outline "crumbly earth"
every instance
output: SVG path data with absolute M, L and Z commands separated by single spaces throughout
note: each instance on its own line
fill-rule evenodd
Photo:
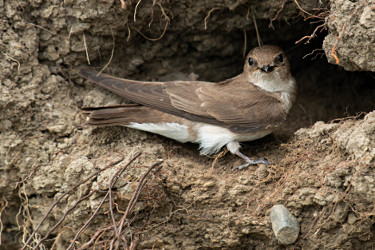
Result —
M 374 1 L 281 1 L 270 0 L 251 3 L 247 1 L 144 1 L 125 0 L 87 1 L 0 1 L 0 180 L 1 246 L 5 249 L 19 249 L 55 202 L 72 187 L 78 186 L 55 205 L 30 241 L 32 247 L 49 232 L 48 238 L 41 243 L 47 248 L 66 249 L 82 226 L 87 222 L 105 196 L 116 172 L 138 153 L 142 153 L 121 175 L 112 188 L 113 219 L 120 221 L 147 168 L 163 158 L 162 168 L 151 175 L 129 215 L 123 231 L 124 238 L 138 248 L 193 249 L 285 249 L 367 249 L 375 247 L 374 206 L 375 202 L 375 121 L 374 46 Z M 220 81 L 240 73 L 243 66 L 243 53 L 257 45 L 253 16 L 256 20 L 264 44 L 277 44 L 287 51 L 299 89 L 299 96 L 284 127 L 272 135 L 257 141 L 243 144 L 243 153 L 254 158 L 264 157 L 274 164 L 269 166 L 258 165 L 232 174 L 232 168 L 242 163 L 237 157 L 224 153 L 215 157 L 200 156 L 196 145 L 179 143 L 154 135 L 121 127 L 93 128 L 84 126 L 85 119 L 78 107 L 111 105 L 128 102 L 80 78 L 76 70 L 89 65 L 121 77 L 146 80 L 180 80 L 197 78 L 201 80 Z M 269 214 L 273 204 L 283 204 L 298 218 L 302 233 L 292 246 L 279 245 L 272 232 Z M 76 240 L 77 249 L 93 239 L 97 247 L 108 248 L 114 233 L 110 204 L 107 198 L 86 229 Z M 122 163 L 94 175 L 97 171 L 121 159 Z M 313 33 L 315 28 L 324 23 L 316 33 L 317 37 L 300 39 Z M 60 226 L 52 229 L 67 211 L 67 215 Z M 338 60 L 331 54 L 334 47 Z M 360 69 L 367 72 L 346 72 Z
M 330 5 L 331 13 L 325 18 L 329 29 L 329 34 L 325 37 L 323 46 L 329 62 L 338 64 L 346 70 L 353 71 L 374 71 L 375 63 L 373 56 L 375 53 L 375 0 L 355 1 L 335 0 L 337 1 L 331 1 Z

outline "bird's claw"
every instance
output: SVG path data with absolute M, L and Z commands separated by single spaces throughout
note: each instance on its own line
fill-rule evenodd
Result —
M 263 158 L 259 158 L 261 159 L 255 160 L 247 159 L 245 164 L 238 166 L 234 168 L 233 168 L 232 172 L 235 172 L 237 170 L 241 170 L 249 166 L 250 165 L 264 164 L 267 165 L 267 166 L 273 164 L 269 162 Z

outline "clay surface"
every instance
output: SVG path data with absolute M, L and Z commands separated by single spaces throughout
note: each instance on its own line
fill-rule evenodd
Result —
M 299 221 L 301 233 L 292 247 L 296 249 L 372 249 L 375 245 L 374 231 L 375 177 L 374 171 L 375 145 L 375 94 L 374 1 L 232 1 L 150 1 L 142 0 L 70 1 L 0 1 L 0 180 L 1 246 L 5 249 L 20 249 L 53 204 L 72 187 L 78 186 L 55 205 L 28 244 L 34 245 L 49 232 L 47 239 L 41 243 L 48 249 L 66 249 L 106 195 L 116 173 L 137 153 L 142 153 L 121 175 L 112 187 L 113 217 L 116 222 L 120 221 L 144 174 L 151 165 L 163 158 L 162 169 L 152 173 L 130 212 L 122 234 L 127 243 L 140 249 L 151 248 L 176 249 L 282 249 L 271 230 L 270 209 L 275 204 L 284 204 Z M 286 51 L 299 86 L 299 96 L 284 127 L 266 138 L 243 144 L 243 153 L 253 158 L 263 157 L 275 164 L 268 166 L 255 166 L 240 172 L 232 173 L 231 169 L 243 162 L 231 154 L 221 154 L 217 159 L 200 155 L 197 145 L 180 143 L 154 135 L 121 127 L 95 128 L 87 127 L 79 108 L 121 104 L 127 101 L 80 78 L 76 73 L 79 68 L 89 66 L 120 77 L 155 81 L 192 79 L 220 81 L 241 73 L 244 61 L 243 55 L 257 45 L 253 16 L 256 20 L 263 43 L 279 45 Z M 108 197 L 86 229 L 76 240 L 77 249 L 93 240 L 89 247 L 108 248 L 114 236 L 113 223 Z M 120 163 L 97 174 L 85 181 L 90 175 L 122 159 Z M 67 218 L 56 229 L 50 231 L 65 213 Z M 321 24 L 313 39 L 306 38 L 296 44 L 301 38 L 311 35 Z M 331 55 L 333 47 L 338 60 Z
M 360 70 L 365 71 L 375 71 L 375 60 L 374 56 L 375 52 L 375 1 L 371 0 L 361 1 L 354 1 L 336 0 L 330 2 L 330 13 L 326 20 L 329 29 L 329 33 L 324 40 L 323 46 L 329 62 L 338 64 L 346 70 L 352 71 L 356 71 Z

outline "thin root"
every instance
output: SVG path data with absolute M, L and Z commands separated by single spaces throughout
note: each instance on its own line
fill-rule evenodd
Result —
M 326 29 L 326 23 L 324 23 L 316 27 L 311 35 L 302 37 L 301 39 L 295 42 L 295 44 L 297 44 L 306 39 L 308 40 L 304 43 L 307 44 L 308 44 L 312 38 L 316 37 L 316 32 L 321 28 L 322 28 L 321 31 L 325 29 Z
M 212 163 L 211 168 L 212 170 L 218 161 L 218 159 L 223 157 L 228 151 L 225 147 L 221 152 L 216 155 L 213 162 Z
M 27 23 L 41 29 L 55 36 L 56 36 L 66 39 L 70 39 L 72 33 L 73 27 L 70 28 L 69 34 L 68 36 L 64 36 L 56 34 L 56 32 L 51 31 L 39 25 L 32 23 Z
M 314 16 L 314 15 L 308 12 L 303 9 L 302 9 L 297 0 L 294 0 L 295 3 L 300 10 L 306 14 L 308 14 L 310 16 Z
M 165 25 L 164 29 L 161 35 L 157 38 L 150 38 L 148 37 L 139 30 L 136 28 L 134 28 L 141 36 L 148 40 L 153 41 L 157 41 L 159 40 L 164 36 L 169 24 L 169 21 L 167 21 Z
M 285 4 L 288 0 L 287 0 L 283 1 L 283 2 L 280 9 L 278 10 L 276 14 L 270 21 L 269 27 L 273 29 L 274 29 L 273 22 L 274 21 L 278 18 L 279 14 L 281 13 L 284 8 Z
M 259 47 L 263 45 L 263 43 L 260 36 L 256 20 L 255 15 L 252 9 L 251 10 L 252 15 L 255 28 L 257 36 L 258 45 Z
M 136 5 L 135 8 L 133 18 L 134 20 L 134 24 L 136 21 L 136 17 L 137 9 L 141 1 L 142 0 L 139 0 Z
M 204 30 L 207 30 L 207 21 L 213 11 L 223 9 L 218 7 L 217 7 L 212 9 L 208 12 L 208 13 L 206 17 L 204 19 Z
M 113 39 L 113 44 L 110 58 L 107 64 L 98 72 L 97 76 L 101 74 L 109 65 L 111 62 L 113 58 L 115 46 L 115 39 L 112 28 L 110 27 L 112 26 L 109 26 L 111 30 L 111 34 Z
M 20 62 L 7 54 L 2 51 L 0 51 L 1 53 L 11 60 L 17 63 L 18 64 L 17 69 L 17 71 L 19 71 L 21 66 Z
M 86 54 L 86 58 L 87 58 L 88 65 L 90 65 L 90 60 L 88 51 L 86 41 L 85 35 L 83 32 L 83 41 Z
M 2 241 L 1 237 L 3 230 L 4 226 L 3 228 L 3 224 L 1 218 L 1 217 L 3 213 L 3 212 L 8 205 L 8 202 L 5 197 L 3 197 L 3 201 L 0 202 L 0 245 Z
M 162 7 L 160 3 L 157 3 L 161 10 L 164 17 L 166 21 L 166 23 L 162 33 L 158 38 L 150 38 L 148 37 L 144 34 L 138 29 L 134 27 L 135 30 L 143 37 L 148 40 L 153 41 L 157 41 L 161 39 L 165 34 L 168 27 L 170 23 L 170 19 L 166 14 L 163 7 Z

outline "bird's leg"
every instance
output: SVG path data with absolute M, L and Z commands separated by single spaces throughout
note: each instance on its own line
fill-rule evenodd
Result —
M 237 141 L 233 141 L 227 144 L 227 146 L 228 150 L 232 153 L 240 157 L 246 161 L 246 163 L 242 165 L 236 167 L 232 170 L 234 171 L 243 169 L 249 166 L 250 165 L 263 164 L 270 165 L 271 163 L 267 161 L 263 158 L 261 158 L 257 160 L 252 160 L 248 157 L 242 154 L 239 150 L 240 146 L 238 142 Z
M 237 170 L 237 169 L 240 170 L 249 166 L 250 165 L 263 164 L 270 165 L 271 163 L 267 161 L 263 158 L 261 158 L 257 160 L 252 160 L 248 157 L 244 155 L 239 151 L 235 152 L 235 154 L 246 161 L 246 163 L 245 164 L 238 166 L 234 168 L 233 167 L 233 172 Z

